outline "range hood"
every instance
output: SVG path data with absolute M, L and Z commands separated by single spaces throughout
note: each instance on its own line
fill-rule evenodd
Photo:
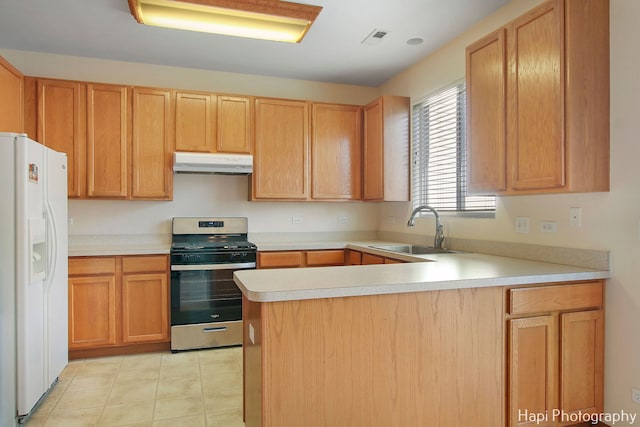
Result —
M 253 156 L 245 154 L 210 153 L 174 152 L 174 164 L 173 169 L 175 173 L 212 174 L 226 174 L 247 175 L 252 173 L 253 163 Z

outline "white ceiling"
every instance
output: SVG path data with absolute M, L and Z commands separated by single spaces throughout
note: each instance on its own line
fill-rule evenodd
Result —
M 324 7 L 314 24 L 301 44 L 279 43 L 159 28 L 138 24 L 130 14 L 127 0 L 0 0 L 0 48 L 117 60 L 289 78 L 369 86 L 378 86 L 394 75 L 449 41 L 468 27 L 508 2 L 510 0 L 298 0 Z M 375 28 L 390 31 L 380 44 L 372 46 L 361 43 Z M 415 46 L 406 44 L 407 39 L 422 37 L 425 43 Z

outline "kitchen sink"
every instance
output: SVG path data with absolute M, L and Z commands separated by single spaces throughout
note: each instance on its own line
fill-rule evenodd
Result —
M 388 245 L 369 245 L 370 248 L 383 250 L 400 253 L 413 254 L 417 255 L 434 254 L 452 254 L 459 253 L 458 251 L 454 251 L 444 248 L 439 248 L 429 247 L 421 245 L 397 244 L 390 244 Z

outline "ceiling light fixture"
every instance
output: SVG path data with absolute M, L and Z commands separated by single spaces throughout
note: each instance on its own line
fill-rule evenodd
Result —
M 276 0 L 128 0 L 130 9 L 137 22 L 148 25 L 203 32 L 250 38 L 294 43 L 298 43 L 302 40 L 320 12 L 323 7 Z

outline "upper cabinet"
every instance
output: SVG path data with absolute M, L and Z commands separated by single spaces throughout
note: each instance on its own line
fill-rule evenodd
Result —
M 217 151 L 227 153 L 243 153 L 248 154 L 252 152 L 251 135 L 251 98 L 245 97 L 219 95 L 217 98 Z
M 132 96 L 131 181 L 131 197 L 138 199 L 171 199 L 173 178 L 172 159 L 174 131 L 172 94 L 170 90 L 133 87 L 131 90 Z
M 368 104 L 364 109 L 364 157 L 363 161 L 364 175 L 364 191 L 363 198 L 367 201 L 406 201 L 410 200 L 409 191 L 409 142 L 410 124 L 409 117 L 410 113 L 409 98 L 393 96 L 383 96 Z
M 175 96 L 175 147 L 176 151 L 198 152 L 214 152 L 216 147 L 215 139 L 216 129 L 216 98 L 214 94 L 204 93 L 177 92 Z
M 129 106 L 126 86 L 95 84 L 87 84 L 87 193 L 88 197 L 126 198 L 128 194 L 128 164 L 129 160 L 128 147 L 128 130 Z
M 66 153 L 68 157 L 67 167 L 68 171 L 68 197 L 80 197 L 86 194 L 86 164 L 84 160 L 86 155 L 86 84 L 78 82 L 42 79 L 38 79 L 35 83 L 37 102 L 37 130 L 35 138 L 40 143 L 57 151 Z M 34 84 L 28 79 L 29 85 Z
M 312 102 L 308 101 L 244 96 L 30 77 L 25 77 L 21 90 L 24 106 L 19 108 L 24 119 L 23 132 L 45 145 L 68 155 L 68 194 L 70 198 L 138 200 L 171 200 L 173 196 L 173 153 L 177 151 L 210 153 L 253 154 L 253 173 L 251 179 L 251 200 L 314 201 L 409 201 L 409 98 L 384 95 L 367 106 Z
M 255 142 L 254 169 L 252 181 L 252 196 L 254 200 L 361 200 L 361 158 L 362 142 L 361 135 L 362 109 L 358 106 L 271 99 L 258 98 L 255 103 Z
M 499 30 L 471 45 L 466 49 L 468 117 L 469 190 L 478 193 L 509 194 L 609 191 L 609 0 L 554 0 L 542 4 Z
M 219 95 L 208 93 L 189 92 L 177 91 L 175 98 L 175 141 L 176 151 L 213 153 L 214 152 L 250 154 L 252 152 L 251 131 L 252 106 L 250 97 Z
M 27 77 L 25 81 L 26 118 L 25 128 L 30 137 L 55 150 L 66 153 L 68 157 L 68 195 L 72 198 L 136 199 L 170 200 L 172 196 L 172 159 L 174 130 L 172 94 L 170 90 L 155 89 Z
M 312 104 L 311 171 L 311 180 L 312 188 L 311 195 L 312 199 L 349 200 L 361 200 L 362 140 L 362 108 L 358 106 L 329 104 L 319 104 Z
M 259 98 L 255 102 L 255 140 L 254 171 L 252 177 L 252 198 L 257 200 L 262 199 L 279 199 L 306 200 L 309 195 L 309 175 L 308 171 L 309 153 L 309 103 L 305 101 L 295 101 Z
M 19 71 L 8 62 L 4 58 L 0 57 L 0 132 L 7 132 L 24 133 L 24 128 L 23 93 L 24 77 Z

